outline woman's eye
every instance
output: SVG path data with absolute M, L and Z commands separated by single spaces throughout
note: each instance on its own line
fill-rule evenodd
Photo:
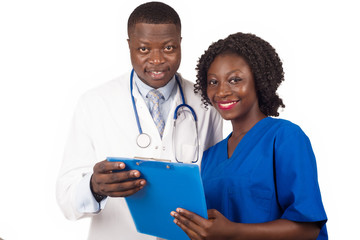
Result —
M 211 79 L 213 80 L 210 80 L 208 81 L 208 85 L 212 86 L 210 85 L 216 85 L 217 84 L 217 80 Z
M 236 78 L 232 78 L 228 81 L 233 84 L 234 84 L 239 82 L 243 80 L 242 79 L 238 77 L 234 77 Z

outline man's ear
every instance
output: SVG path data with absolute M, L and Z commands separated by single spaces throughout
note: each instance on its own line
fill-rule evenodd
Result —
M 127 39 L 128 45 L 130 49 L 130 39 Z

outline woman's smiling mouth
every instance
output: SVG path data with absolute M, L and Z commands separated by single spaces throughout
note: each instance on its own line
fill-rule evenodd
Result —
M 221 110 L 228 110 L 234 107 L 239 101 L 239 100 L 237 101 L 231 101 L 221 102 L 217 102 L 218 108 Z

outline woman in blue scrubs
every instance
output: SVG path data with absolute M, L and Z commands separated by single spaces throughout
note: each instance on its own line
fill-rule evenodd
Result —
M 231 121 L 233 130 L 229 136 L 205 152 L 202 161 L 201 170 L 208 209 L 208 219 L 203 218 L 185 209 L 179 208 L 171 213 L 176 224 L 184 230 L 191 239 L 328 239 L 326 228 L 327 217 L 322 202 L 317 176 L 316 160 L 309 140 L 300 127 L 289 121 L 277 118 L 279 107 L 286 107 L 276 92 L 284 77 L 282 63 L 274 48 L 267 42 L 252 34 L 236 33 L 211 45 L 201 57 L 197 67 L 198 73 L 195 91 L 201 93 L 204 104 L 214 106 L 224 119 Z

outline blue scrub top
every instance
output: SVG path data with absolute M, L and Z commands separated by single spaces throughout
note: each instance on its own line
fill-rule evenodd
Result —
M 258 122 L 243 138 L 234 151 L 232 156 L 228 159 L 227 143 L 230 136 L 204 152 L 201 168 L 201 172 L 208 209 L 216 209 L 231 221 L 242 223 L 262 223 L 282 218 L 299 222 L 321 222 L 322 227 L 318 239 L 328 239 L 325 223 L 327 218 L 322 202 L 317 177 L 317 170 L 315 157 L 309 140 L 300 127 L 286 120 L 267 117 Z

